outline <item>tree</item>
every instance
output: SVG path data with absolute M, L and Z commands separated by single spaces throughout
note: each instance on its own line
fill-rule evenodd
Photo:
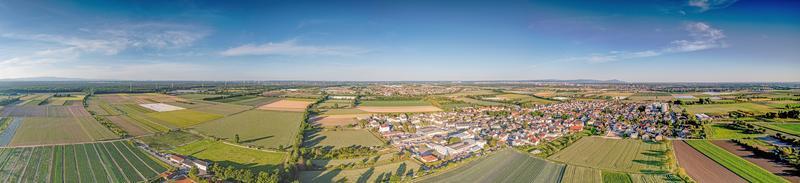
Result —
M 188 174 L 191 179 L 195 180 L 199 179 L 198 178 L 197 174 L 198 176 L 199 171 L 196 166 L 195 168 L 193 165 L 190 170 Z
M 448 143 L 450 144 L 454 144 L 462 141 L 460 140 L 462 139 L 455 137 L 451 137 L 448 139 Z
M 238 143 L 240 142 L 240 139 L 239 134 L 235 134 L 235 143 L 239 144 Z

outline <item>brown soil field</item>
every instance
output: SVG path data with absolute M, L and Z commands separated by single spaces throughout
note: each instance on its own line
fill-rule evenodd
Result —
M 271 103 L 261 106 L 257 109 L 267 110 L 282 111 L 287 111 L 300 112 L 305 111 L 306 107 L 312 103 L 312 102 L 305 101 L 287 100 L 284 100 L 286 99 Z
M 113 123 L 118 126 L 124 129 L 129 135 L 134 136 L 139 136 L 147 134 L 151 133 L 150 132 L 134 124 L 136 122 L 128 121 L 127 119 L 120 116 L 107 116 L 107 120 L 108 119 Z
M 432 106 L 408 106 L 386 107 L 374 107 L 358 106 L 357 109 L 368 112 L 381 113 L 394 113 L 415 112 L 435 112 L 442 111 L 442 110 L 436 107 Z
M 318 116 L 312 119 L 315 124 L 318 124 L 323 127 L 344 126 L 352 124 L 357 124 L 358 122 L 356 118 L 359 117 L 369 116 L 368 114 L 364 114 L 358 115 L 355 114 L 351 115 L 336 115 L 322 116 Z
M 718 140 L 716 141 L 712 141 L 712 143 L 730 152 L 767 170 L 792 182 L 800 182 L 800 176 L 798 176 L 798 172 L 790 165 L 785 164 L 767 157 L 758 156 L 754 153 L 745 149 L 745 148 L 731 141 L 727 140 Z
M 697 182 L 702 183 L 711 182 L 742 183 L 747 182 L 734 173 L 727 169 L 693 148 L 683 141 L 672 141 L 675 152 L 679 165 L 684 168 L 688 175 Z

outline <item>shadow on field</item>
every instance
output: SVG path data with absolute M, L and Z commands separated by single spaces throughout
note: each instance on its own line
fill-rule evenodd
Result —
M 329 182 L 333 181 L 336 176 L 341 173 L 342 170 L 340 169 L 336 169 L 326 172 L 320 172 L 321 174 L 316 176 L 312 178 L 311 182 Z
M 633 160 L 633 162 L 647 165 L 656 166 L 663 166 L 665 163 L 663 161 L 651 160 Z
M 236 168 L 244 168 L 252 170 L 261 171 L 271 171 L 275 169 L 280 168 L 280 165 L 261 165 L 254 163 L 248 163 L 244 164 L 230 161 L 225 160 L 227 161 L 214 161 L 214 163 L 218 164 L 224 167 L 231 166 L 235 167 Z
M 257 141 L 266 139 L 274 137 L 275 136 L 269 135 L 271 136 L 267 136 L 256 138 L 244 140 L 242 140 L 238 143 L 249 143 Z
M 642 152 L 643 155 L 653 157 L 660 158 L 665 156 L 666 154 L 666 150 L 647 150 L 646 152 Z
M 640 170 L 640 173 L 649 175 L 660 174 L 667 174 L 670 172 L 663 170 Z
M 313 130 L 308 130 L 305 134 L 305 139 L 308 139 L 304 142 L 304 146 L 309 147 L 313 147 L 317 145 L 323 140 L 327 138 L 327 137 L 319 135 L 320 129 L 315 129 Z
M 359 176 L 358 180 L 355 181 L 358 183 L 366 183 L 369 179 L 374 173 L 374 167 L 371 167 L 361 175 Z

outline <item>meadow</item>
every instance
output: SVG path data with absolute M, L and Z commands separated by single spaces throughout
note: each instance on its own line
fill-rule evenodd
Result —
M 608 139 L 597 137 L 585 137 L 548 158 L 550 159 L 568 164 L 631 173 L 656 174 L 666 174 L 670 172 L 667 164 L 666 166 L 666 153 L 669 148 L 668 143 L 646 142 L 636 139 Z
M 602 171 L 602 178 L 604 183 L 632 183 L 631 177 L 628 174 L 624 173 L 614 172 Z
M 316 106 L 319 108 L 352 108 L 354 105 L 354 101 L 352 100 L 327 100 Z
M 453 100 L 457 100 L 473 104 L 484 106 L 503 106 L 508 105 L 508 104 L 496 102 L 480 100 L 469 98 L 464 97 L 462 98 L 456 98 Z
M 263 110 L 252 110 L 234 115 L 195 126 L 194 129 L 204 134 L 233 142 L 236 134 L 240 135 L 240 144 L 252 145 L 270 148 L 276 148 L 280 146 L 287 147 L 293 143 L 298 132 L 300 124 L 303 120 L 303 112 L 297 112 L 269 111 Z
M 144 136 L 137 138 L 140 140 L 149 146 L 149 147 L 158 151 L 165 151 L 173 149 L 202 139 L 202 137 L 194 134 L 185 132 L 180 130 L 176 130 L 178 131 L 173 131 L 158 133 L 148 136 Z
M 757 137 L 766 136 L 766 134 L 748 134 L 743 130 L 731 128 L 724 124 L 706 124 L 704 126 L 707 139 L 737 139 Z
M 369 147 L 374 146 L 380 146 L 384 144 L 382 141 L 366 130 L 360 129 L 342 129 L 338 130 L 326 130 L 319 132 L 313 133 L 306 137 L 308 139 L 305 143 L 305 146 L 311 147 L 314 146 L 323 146 L 321 147 L 331 146 L 335 148 L 346 147 L 354 145 L 365 146 Z
M 595 183 L 603 181 L 603 177 L 601 173 L 602 171 L 598 169 L 582 167 L 581 166 L 567 165 L 564 171 L 564 174 L 561 181 L 563 183 Z
M 206 140 L 201 140 L 170 150 L 173 152 L 178 154 L 190 156 L 211 161 L 223 166 L 232 166 L 238 168 L 245 168 L 256 171 L 270 171 L 281 166 L 281 164 L 285 161 L 286 155 L 285 153 L 273 152 L 269 152 L 230 145 L 218 141 Z
M 151 113 L 145 114 L 148 116 L 168 123 L 171 125 L 178 127 L 187 127 L 196 125 L 205 122 L 221 118 L 223 117 L 223 115 L 201 112 L 189 109 L 181 110 L 165 112 Z
M 167 171 L 166 165 L 156 161 L 149 155 L 125 140 L 115 142 L 82 144 L 17 148 L 0 148 L 0 159 L 6 160 L 0 163 L 0 167 L 5 171 L 0 172 L 1 182 L 138 182 L 153 179 L 161 173 Z
M 708 157 L 741 177 L 750 182 L 770 182 L 774 183 L 779 182 L 787 182 L 787 181 L 754 164 L 743 159 L 705 140 L 690 140 L 685 142 L 695 149 L 704 154 Z
M 543 104 L 555 103 L 555 101 L 552 101 L 527 95 L 519 94 L 503 94 L 501 95 L 497 95 L 496 98 L 507 101 L 512 101 L 520 103 Z
M 388 164 L 385 164 L 363 169 L 335 169 L 320 171 L 301 171 L 299 174 L 299 180 L 304 183 L 329 182 L 378 182 L 375 180 L 382 180 L 393 175 L 405 175 L 409 173 L 415 173 L 419 169 L 420 165 L 413 161 L 405 161 Z
M 525 153 L 521 153 L 511 149 L 507 149 L 495 153 L 487 157 L 480 158 L 462 166 L 434 176 L 422 178 L 419 182 L 550 182 L 557 183 L 561 179 L 565 166 L 561 164 L 557 164 L 533 157 Z
M 687 110 L 687 112 L 694 114 L 703 113 L 711 115 L 727 115 L 731 111 L 739 111 L 739 110 L 756 114 L 761 114 L 774 111 L 774 109 L 768 106 L 752 103 L 736 103 L 732 104 L 713 104 L 691 105 L 682 105 L 681 107 Z

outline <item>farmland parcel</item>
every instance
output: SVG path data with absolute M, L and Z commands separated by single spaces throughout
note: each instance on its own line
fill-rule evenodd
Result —
M 296 136 L 303 118 L 303 112 L 288 112 L 257 110 L 252 110 L 199 125 L 194 128 L 204 134 L 224 139 L 233 143 L 235 135 L 239 135 L 241 144 L 260 146 L 270 148 L 276 148 L 280 146 L 286 147 L 294 142 Z
M 230 145 L 220 142 L 208 140 L 200 140 L 178 148 L 171 151 L 179 154 L 196 157 L 202 159 L 209 160 L 222 165 L 223 166 L 233 166 L 237 168 L 245 168 L 258 171 L 269 171 L 275 168 L 278 168 L 284 160 L 286 155 L 286 153 L 268 152 L 240 147 Z
M 18 148 L 6 148 L 0 149 L 0 159 L 6 160 L 0 163 L 3 170 L 0 174 L 0 181 L 5 182 L 105 182 L 138 182 L 148 180 L 156 177 L 161 173 L 167 171 L 167 167 L 128 142 L 122 141 L 115 142 L 83 144 Z
M 710 158 L 748 181 L 753 182 L 789 182 L 760 167 L 718 147 L 708 141 L 700 140 L 685 141 L 692 147 Z
M 524 154 L 508 148 L 488 157 L 484 157 L 476 160 L 456 169 L 431 177 L 422 179 L 420 182 L 550 182 L 557 183 L 562 176 L 565 166 L 560 164 L 553 163 Z
M 586 137 L 557 153 L 549 157 L 549 159 L 570 164 L 596 168 L 626 172 L 631 173 L 661 174 L 668 173 L 668 168 L 664 163 L 667 157 L 666 153 L 669 145 L 666 143 L 644 142 L 640 140 L 628 140 L 608 139 L 597 137 Z

